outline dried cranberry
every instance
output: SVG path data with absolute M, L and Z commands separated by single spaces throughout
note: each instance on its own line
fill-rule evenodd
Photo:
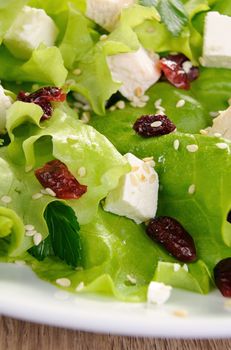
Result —
M 35 174 L 38 180 L 43 186 L 45 188 L 49 188 L 56 194 L 57 198 L 64 199 L 77 199 L 81 197 L 87 190 L 87 186 L 80 184 L 76 179 L 70 172 L 65 164 L 58 160 L 52 160 L 44 165 L 43 167 L 36 170 Z
M 186 262 L 192 262 L 196 260 L 196 250 L 195 245 L 193 239 L 189 234 L 182 226 L 178 221 L 170 217 L 160 217 L 158 218 L 152 219 L 146 229 L 146 231 L 150 238 L 163 245 L 168 252 L 176 258 L 181 261 Z
M 66 99 L 66 95 L 60 88 L 54 87 L 44 87 L 30 94 L 23 91 L 20 91 L 17 97 L 17 100 L 30 103 L 34 103 L 38 105 L 43 109 L 44 113 L 42 117 L 41 116 L 41 120 L 45 120 L 50 118 L 52 114 L 53 110 L 51 103 L 52 102 L 62 102 Z
M 44 87 L 30 94 L 30 98 L 34 100 L 42 98 L 46 99 L 47 101 L 54 102 L 61 102 L 65 101 L 66 97 L 66 95 L 60 88 L 54 87 Z
M 231 210 L 230 210 L 227 216 L 227 220 L 230 224 L 231 222 Z
M 150 137 L 163 135 L 168 134 L 172 132 L 176 129 L 176 127 L 172 122 L 166 115 L 144 115 L 139 118 L 136 121 L 133 126 L 133 129 L 140 135 L 144 137 Z
M 172 84 L 178 88 L 188 90 L 190 87 L 190 82 L 198 78 L 199 74 L 199 70 L 197 67 L 193 66 L 186 70 L 184 70 L 184 64 L 186 61 L 190 62 L 187 57 L 182 54 L 177 54 L 175 55 L 168 55 L 167 57 L 163 57 L 160 61 L 160 65 L 163 72 L 168 81 Z
M 214 271 L 214 275 L 215 283 L 218 289 L 219 289 L 223 296 L 227 297 L 231 297 L 231 258 L 227 258 L 222 260 L 215 266 Z

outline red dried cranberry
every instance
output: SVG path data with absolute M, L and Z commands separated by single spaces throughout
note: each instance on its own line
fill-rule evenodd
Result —
M 231 297 L 231 258 L 227 258 L 222 260 L 215 266 L 214 271 L 214 275 L 215 283 L 218 289 L 219 289 L 223 296 L 227 297 Z
M 35 170 L 35 175 L 44 188 L 50 188 L 56 194 L 57 198 L 64 199 L 77 199 L 81 197 L 87 190 L 87 186 L 80 184 L 76 179 L 70 172 L 65 164 L 58 160 L 52 160 L 44 165 L 42 168 Z
M 163 135 L 168 134 L 172 132 L 176 129 L 176 127 L 172 122 L 166 115 L 144 115 L 139 118 L 136 121 L 133 126 L 133 129 L 140 135 L 144 137 L 150 137 Z
M 196 250 L 195 245 L 193 239 L 189 234 L 182 226 L 178 221 L 170 217 L 160 217 L 158 218 L 152 219 L 146 229 L 146 231 L 150 238 L 159 243 L 163 245 L 168 252 L 180 261 L 185 262 L 192 262 L 196 260 Z
M 38 105 L 43 109 L 44 113 L 42 117 L 41 116 L 41 121 L 48 119 L 51 117 L 53 110 L 51 103 L 52 102 L 62 102 L 66 99 L 66 95 L 60 88 L 54 87 L 44 87 L 30 94 L 23 91 L 20 91 L 17 97 L 17 100 L 30 103 L 34 103 Z
M 65 101 L 66 97 L 66 95 L 60 88 L 54 87 L 44 87 L 30 94 L 30 98 L 34 100 L 42 98 L 46 99 L 47 101 L 54 102 L 61 102 Z
M 188 90 L 190 87 L 190 82 L 198 78 L 199 74 L 199 70 L 197 67 L 193 66 L 186 71 L 184 70 L 184 66 L 183 64 L 187 61 L 189 61 L 187 57 L 182 54 L 178 54 L 174 55 L 170 55 L 166 57 L 163 57 L 160 61 L 160 65 L 163 72 L 165 76 L 170 83 L 178 88 Z

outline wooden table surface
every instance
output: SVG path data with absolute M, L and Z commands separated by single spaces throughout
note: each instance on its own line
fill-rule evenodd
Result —
M 49 349 L 53 350 L 139 350 L 193 350 L 231 350 L 231 339 L 227 340 L 180 340 L 139 338 L 115 336 L 89 333 L 74 331 L 24 322 L 5 317 L 1 317 L 0 320 L 0 350 L 45 350 Z

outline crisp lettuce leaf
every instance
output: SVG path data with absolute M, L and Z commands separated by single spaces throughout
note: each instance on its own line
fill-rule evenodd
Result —
M 117 110 L 112 112 L 108 111 L 105 117 L 93 117 L 91 121 L 92 125 L 106 135 L 122 153 L 126 153 L 129 144 L 140 144 L 140 139 L 131 128 L 137 118 L 142 115 L 155 113 L 156 111 L 154 104 L 158 99 L 162 99 L 161 105 L 166 109 L 166 114 L 175 124 L 178 130 L 182 132 L 196 133 L 200 130 L 211 124 L 211 118 L 207 109 L 208 105 L 205 106 L 195 98 L 191 91 L 180 90 L 167 83 L 161 83 L 154 85 L 146 94 L 151 98 L 144 108 L 134 108 L 127 104 L 125 109 L 121 110 Z M 185 105 L 181 108 L 177 108 L 176 105 L 181 98 L 186 101 Z
M 33 53 L 31 57 L 28 61 L 24 62 L 12 56 L 4 46 L 0 46 L 0 79 L 11 81 L 33 82 L 47 84 L 51 84 L 57 86 L 62 86 L 65 82 L 67 71 L 64 66 L 62 57 L 59 49 L 55 47 L 51 47 L 47 48 L 43 46 L 41 46 L 37 49 L 33 51 Z
M 54 158 L 58 159 L 67 165 L 68 169 L 76 176 L 80 183 L 88 186 L 88 190 L 86 194 L 79 199 L 67 201 L 76 212 L 80 224 L 88 222 L 96 215 L 99 201 L 104 198 L 111 189 L 116 187 L 120 176 L 128 171 L 129 167 L 126 161 L 116 150 L 104 136 L 95 131 L 92 127 L 84 125 L 83 123 L 70 117 L 61 109 L 55 109 L 52 117 L 49 121 L 39 124 L 39 120 L 41 116 L 42 112 L 41 108 L 33 104 L 24 103 L 19 101 L 14 103 L 8 112 L 7 121 L 7 129 L 11 138 L 11 143 L 8 147 L 8 153 L 12 161 L 24 167 L 28 173 L 28 180 L 33 184 L 32 189 L 35 193 L 40 191 L 41 186 L 36 179 L 32 181 L 31 178 L 34 177 L 33 169 L 40 166 Z M 86 170 L 86 176 L 80 179 L 78 173 L 78 169 L 84 166 Z M 41 208 L 36 216 L 41 216 Z M 25 121 L 29 122 L 25 128 Z M 51 197 L 48 202 L 52 200 Z
M 159 273 L 155 273 L 157 266 L 160 271 L 158 261 L 160 258 L 163 264 L 172 264 L 177 262 L 172 258 L 160 247 L 148 238 L 142 225 L 137 225 L 131 220 L 111 214 L 99 209 L 97 218 L 90 224 L 81 227 L 81 232 L 83 252 L 83 269 L 74 270 L 58 261 L 56 258 L 48 258 L 42 263 L 34 261 L 32 265 L 33 270 L 43 279 L 55 284 L 56 279 L 62 277 L 68 277 L 71 281 L 70 291 L 75 291 L 79 284 L 83 281 L 85 287 L 80 292 L 91 292 L 117 296 L 116 297 L 121 300 L 135 302 L 146 301 L 147 287 L 155 274 L 155 280 L 161 281 L 163 275 Z M 194 264 L 187 276 L 189 282 L 188 289 L 202 293 L 205 293 L 209 291 L 210 278 L 202 263 L 199 262 Z M 179 287 L 184 288 L 184 281 L 180 272 L 175 273 L 175 283 Z M 171 273 L 167 272 L 167 276 L 169 275 L 168 283 L 172 277 L 172 270 Z M 198 277 L 203 270 L 203 277 Z
M 65 65 L 68 69 L 72 69 L 75 62 L 81 60 L 86 53 L 93 47 L 93 41 L 90 34 L 90 30 L 88 26 L 88 22 L 86 18 L 70 4 L 68 14 L 68 20 L 65 33 L 62 41 L 59 47 L 64 60 Z
M 109 116 L 111 130 L 105 128 L 106 134 L 122 153 L 131 152 L 135 154 L 139 157 L 146 157 L 153 156 L 157 163 L 157 168 L 160 178 L 160 182 L 162 190 L 159 197 L 159 208 L 158 215 L 163 215 L 172 216 L 179 220 L 183 225 L 192 235 L 196 243 L 200 258 L 211 271 L 215 264 L 224 257 L 230 256 L 231 250 L 227 246 L 231 246 L 231 226 L 227 221 L 227 216 L 231 207 L 231 165 L 230 144 L 227 140 L 227 149 L 223 150 L 219 149 L 216 144 L 225 142 L 223 139 L 208 137 L 200 135 L 181 134 L 175 133 L 161 137 L 145 139 L 135 134 L 131 127 L 131 119 L 126 117 L 122 120 L 117 117 L 113 121 Z M 186 150 L 187 145 L 196 143 L 199 147 L 199 151 L 195 153 L 191 153 Z M 196 192 L 194 196 L 189 196 L 188 189 L 191 184 L 195 184 L 196 188 Z M 180 140 L 180 149 L 175 151 L 173 145 L 175 139 Z M 97 129 L 101 130 L 98 120 L 94 124 Z M 179 177 L 183 172 L 184 176 Z

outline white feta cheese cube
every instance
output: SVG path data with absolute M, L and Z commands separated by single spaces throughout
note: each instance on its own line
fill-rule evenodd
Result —
M 54 22 L 51 17 L 49 17 L 43 9 L 38 9 L 27 6 L 24 6 L 22 10 L 17 17 L 10 28 L 7 32 L 4 38 L 4 43 L 12 54 L 17 57 L 23 59 L 27 59 L 31 57 L 32 51 L 38 47 L 42 43 L 49 47 L 54 45 L 56 39 L 58 35 L 58 30 Z
M 214 118 L 212 127 L 207 128 L 208 134 L 209 135 L 216 135 L 217 134 L 224 138 L 231 140 L 231 107 L 230 107 L 224 111 L 220 112 L 221 113 L 217 116 L 219 117 Z
M 4 91 L 3 87 L 0 84 L 0 133 L 5 133 L 6 121 L 6 114 L 8 109 L 9 109 L 13 102 L 11 98 L 12 97 L 7 96 Z
M 148 303 L 153 303 L 159 305 L 164 304 L 169 298 L 171 294 L 172 288 L 171 286 L 168 286 L 163 283 L 162 283 L 151 281 L 148 287 L 147 295 L 147 299 Z
M 203 66 L 212 67 L 231 68 L 231 42 L 229 36 L 230 31 L 231 32 L 231 16 L 222 15 L 217 12 L 212 11 L 207 13 L 205 20 L 204 38 L 203 51 L 203 56 L 201 62 Z
M 120 179 L 118 187 L 109 193 L 105 201 L 104 210 L 121 216 L 125 216 L 133 220 L 138 224 L 146 221 L 154 217 L 157 209 L 158 193 L 159 182 L 158 179 L 158 175 L 150 164 L 141 160 L 130 153 L 125 155 L 125 157 L 131 166 L 131 171 Z
M 138 51 L 129 53 L 124 53 L 111 56 L 107 56 L 107 62 L 112 74 L 114 80 L 123 83 L 119 90 L 123 96 L 132 101 L 136 96 L 136 92 L 139 91 L 139 95 L 143 95 L 146 91 L 148 89 L 160 79 L 161 73 L 159 65 L 159 55 L 153 55 L 150 57 L 146 50 L 141 47 Z
M 123 8 L 127 7 L 135 3 L 135 0 L 87 0 L 87 4 L 86 15 L 88 17 L 104 28 L 110 31 L 114 28 L 119 18 L 121 12 Z

